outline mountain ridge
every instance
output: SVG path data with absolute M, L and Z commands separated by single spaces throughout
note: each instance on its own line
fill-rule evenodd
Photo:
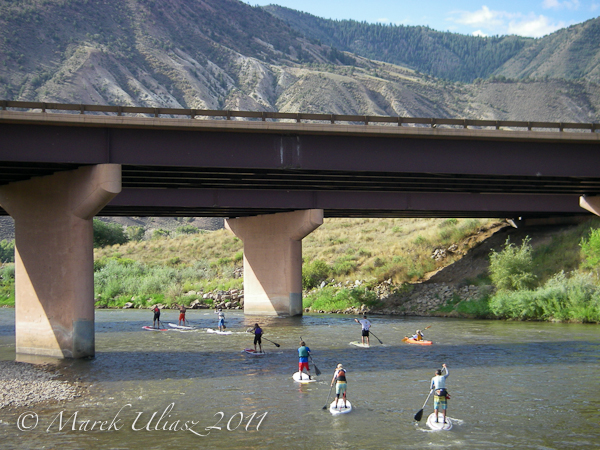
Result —
M 166 2 L 151 0 L 127 0 L 123 2 L 91 2 L 84 0 L 34 0 L 23 2 L 0 0 L 0 99 L 73 103 L 160 107 L 344 114 L 567 122 L 600 122 L 600 89 L 596 82 L 583 76 L 570 80 L 545 76 L 535 77 L 523 75 L 531 72 L 530 59 L 540 66 L 559 63 L 546 58 L 543 65 L 535 45 L 542 40 L 520 40 L 515 37 L 482 39 L 465 36 L 457 38 L 459 43 L 506 43 L 529 42 L 517 52 L 532 51 L 531 55 L 501 70 L 495 65 L 492 78 L 467 83 L 439 78 L 404 64 L 393 64 L 348 52 L 304 34 L 263 8 L 250 6 L 238 0 L 170 0 Z M 574 37 L 591 28 L 589 24 L 562 32 Z M 596 55 L 595 50 L 574 38 L 582 53 Z M 434 32 L 437 40 L 451 42 L 453 34 Z M 429 40 L 426 27 L 417 27 L 421 38 Z M 594 60 L 585 66 L 586 73 L 595 73 Z M 448 50 L 438 46 L 432 55 L 441 55 Z M 465 56 L 456 51 L 453 61 Z M 373 26 L 383 33 L 388 28 Z

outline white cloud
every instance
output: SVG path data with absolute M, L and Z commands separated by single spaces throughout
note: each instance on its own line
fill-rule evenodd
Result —
M 542 37 L 566 26 L 565 22 L 551 23 L 549 18 L 542 15 L 538 16 L 532 16 L 518 20 L 513 20 L 509 22 L 507 30 L 509 34 L 514 34 L 522 36 L 535 37 Z
M 600 9 L 600 4 L 593 2 L 590 7 L 590 11 L 596 11 L 599 7 Z
M 531 37 L 541 37 L 546 35 L 566 26 L 564 22 L 551 23 L 551 19 L 543 15 L 515 13 L 493 10 L 484 5 L 478 10 L 473 12 L 465 11 L 456 11 L 451 13 L 452 17 L 446 19 L 453 22 L 471 27 L 475 30 L 471 34 L 481 36 L 515 34 L 517 35 Z M 558 0 L 544 0 L 544 5 L 560 4 L 561 5 L 578 3 L 579 0 L 574 0 L 562 2 Z
M 542 4 L 543 8 L 548 9 L 564 9 L 575 10 L 579 9 L 580 4 L 580 0 L 567 0 L 563 1 L 555 0 L 543 0 Z
M 390 20 L 386 18 L 378 18 L 377 20 L 376 18 L 376 23 L 381 23 L 386 24 L 390 23 Z
M 462 24 L 476 27 L 482 25 L 489 26 L 503 23 L 501 17 L 503 13 L 490 10 L 485 4 L 480 10 L 473 12 L 464 11 L 455 13 L 459 17 L 453 21 Z

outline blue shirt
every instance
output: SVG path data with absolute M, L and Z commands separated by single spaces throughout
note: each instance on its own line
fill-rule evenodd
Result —
M 299 363 L 308 362 L 308 358 L 310 351 L 310 350 L 307 346 L 303 346 L 298 348 L 299 358 Z

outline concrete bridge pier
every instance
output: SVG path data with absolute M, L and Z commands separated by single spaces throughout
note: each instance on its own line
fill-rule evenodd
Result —
M 17 355 L 22 354 L 63 358 L 79 358 L 95 355 L 94 320 L 93 231 L 93 218 L 121 189 L 121 166 L 117 164 L 105 164 L 94 166 L 88 166 L 51 175 L 13 183 L 0 187 L 0 204 L 15 220 L 15 255 L 16 299 L 15 304 L 16 348 Z
M 244 242 L 244 314 L 269 315 L 302 315 L 302 239 L 323 223 L 323 209 L 313 209 L 266 215 L 228 219 L 225 226 Z
M 598 216 L 600 216 L 600 196 L 592 196 L 590 197 L 585 195 L 580 197 L 580 207 L 581 207 Z

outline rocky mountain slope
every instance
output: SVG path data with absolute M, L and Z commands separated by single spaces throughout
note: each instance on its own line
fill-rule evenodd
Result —
M 596 83 L 600 82 L 600 48 L 597 44 L 600 40 L 600 18 L 592 19 L 563 29 L 539 39 L 510 36 L 477 37 L 433 30 L 427 27 L 414 26 L 371 24 L 349 20 L 335 20 L 319 18 L 310 14 L 270 4 L 265 9 L 288 24 L 292 28 L 306 36 L 343 50 L 376 60 L 408 66 L 427 74 L 446 80 L 471 82 L 478 78 L 503 77 L 520 80 L 527 79 L 561 78 L 571 80 L 583 79 Z
M 100 2 L 81 0 L 34 0 L 23 2 L 0 0 L 0 99 L 74 103 L 246 110 L 354 114 L 577 122 L 600 121 L 600 90 L 596 82 L 593 59 L 585 67 L 584 76 L 545 79 L 549 65 L 582 70 L 582 65 L 541 57 L 551 51 L 538 49 L 542 42 L 511 37 L 485 42 L 478 38 L 435 32 L 419 27 L 407 31 L 409 48 L 417 57 L 431 54 L 444 64 L 439 67 L 431 64 L 431 57 L 423 62 L 426 71 L 396 57 L 393 64 L 368 58 L 357 53 L 343 52 L 295 28 L 263 8 L 250 6 L 237 0 L 128 0 L 120 2 Z M 447 66 L 447 73 L 468 70 L 486 62 L 482 76 L 492 71 L 499 77 L 473 83 L 446 80 L 441 66 Z M 561 54 L 573 57 L 579 47 L 582 54 L 595 56 L 592 46 L 585 44 L 589 26 Z M 504 79 L 504 73 L 511 76 L 539 75 L 518 81 Z M 377 42 L 363 43 L 365 48 L 377 48 Z M 390 47 L 388 53 L 402 54 L 398 47 Z M 470 63 L 462 68 L 461 59 Z M 568 28 L 563 34 L 574 35 Z M 472 55 L 466 50 L 476 48 Z

